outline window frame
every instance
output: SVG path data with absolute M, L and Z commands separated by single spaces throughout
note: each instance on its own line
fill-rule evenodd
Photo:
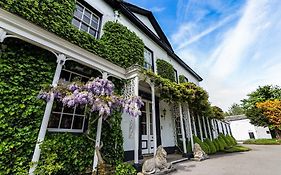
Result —
M 152 62 L 151 69 L 154 73 L 154 54 L 152 50 L 145 46 L 144 49 L 144 54 L 146 49 L 148 51 L 151 53 L 151 57 L 152 61 L 151 59 Z M 144 64 L 143 66 L 143 68 L 147 70 L 149 70 L 149 68 L 146 68 Z M 144 58 L 144 63 L 145 65 L 147 63 L 145 59 Z M 144 57 L 145 58 L 145 54 Z
M 79 19 L 76 15 L 75 17 L 75 11 L 74 11 L 71 23 L 72 23 L 73 27 L 74 26 L 80 31 L 86 32 L 92 36 L 97 39 L 100 37 L 101 32 L 102 20 L 102 16 L 103 16 L 101 12 L 97 11 L 97 10 L 87 3 L 83 1 L 76 1 L 75 6 L 78 4 L 78 5 L 83 7 L 82 17 L 80 18 Z M 97 22 L 97 27 L 96 29 L 89 24 L 88 24 L 83 21 L 83 17 L 84 15 L 85 9 L 89 11 L 91 13 L 90 24 L 92 21 L 92 16 L 94 16 L 98 18 Z M 81 29 L 82 24 L 86 25 L 88 29 L 88 31 L 87 32 Z M 73 19 L 77 20 L 79 23 L 79 27 L 73 24 Z M 94 30 L 96 32 L 95 36 L 89 32 L 90 29 Z
M 76 111 L 77 107 L 75 106 L 72 113 L 70 113 L 64 112 L 65 107 L 61 104 L 57 104 L 60 105 L 62 105 L 62 107 L 60 111 L 54 111 L 54 109 L 53 108 L 50 115 L 55 114 L 61 115 L 60 116 L 58 126 L 57 128 L 50 128 L 49 125 L 50 119 L 48 123 L 47 130 L 50 132 L 65 132 L 78 133 L 82 133 L 86 130 L 86 126 L 87 120 L 86 122 L 87 114 L 86 116 L 86 111 L 84 108 L 84 114 L 76 114 Z M 70 129 L 68 128 L 60 128 L 61 122 L 64 115 L 72 116 L 71 124 Z M 73 125 L 74 125 L 74 121 L 76 116 L 80 117 L 84 117 L 83 120 L 82 124 L 82 128 L 80 129 L 72 129 Z M 70 77 L 68 78 L 69 80 L 71 79 L 71 75 L 74 74 L 77 76 L 81 76 L 79 77 L 84 78 L 90 79 L 90 77 L 86 76 L 76 72 L 64 68 L 61 70 L 70 73 Z
M 178 83 L 179 82 L 178 78 L 178 74 L 176 69 L 174 69 L 174 74 L 175 82 Z

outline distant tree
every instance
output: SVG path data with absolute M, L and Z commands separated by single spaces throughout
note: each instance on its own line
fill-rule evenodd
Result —
M 279 86 L 275 86 L 265 85 L 267 86 L 258 87 L 258 89 L 251 93 L 247 95 L 249 97 L 246 99 L 242 100 L 242 106 L 244 110 L 246 116 L 250 119 L 251 123 L 257 126 L 263 126 L 265 127 L 270 125 L 270 122 L 268 118 L 263 114 L 262 109 L 256 107 L 256 103 L 261 102 L 263 102 L 267 100 L 272 100 L 277 99 L 281 100 L 281 89 Z
M 224 113 L 225 116 L 238 115 L 244 114 L 244 110 L 241 105 L 237 104 L 238 103 L 233 103 L 230 108 L 229 108 L 227 112 Z
M 261 109 L 264 116 L 266 116 L 269 121 L 269 128 L 274 130 L 276 134 L 276 138 L 281 139 L 281 100 L 268 100 L 264 102 L 258 102 L 256 105 L 257 108 Z
M 216 106 L 211 106 L 212 112 L 212 118 L 219 119 L 219 120 L 223 120 L 224 118 L 224 113 L 222 109 Z

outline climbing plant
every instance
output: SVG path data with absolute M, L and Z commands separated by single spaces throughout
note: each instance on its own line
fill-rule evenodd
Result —
M 100 39 L 96 39 L 91 35 L 85 32 L 79 30 L 71 24 L 71 22 L 75 8 L 75 0 L 50 0 L 46 1 L 38 0 L 0 0 L 0 7 L 10 12 L 20 16 L 45 29 L 63 38 L 76 45 L 102 57 L 122 67 L 126 68 L 135 64 L 143 65 L 144 61 L 143 50 L 144 52 L 144 45 L 141 39 L 133 32 L 132 32 L 124 26 L 116 22 L 112 22 L 110 21 L 105 24 L 103 28 L 104 35 Z
M 173 82 L 175 81 L 174 69 L 172 65 L 173 64 L 171 64 L 168 62 L 164 60 L 159 59 L 158 58 L 156 62 L 157 66 L 157 74 L 161 76 L 163 78 L 165 78 Z
M 40 84 L 51 83 L 56 63 L 54 55 L 39 48 L 15 39 L 6 39 L 4 44 L 0 44 L 0 125 L 0 174 L 27 174 L 27 173 L 35 145 L 38 132 L 45 107 L 45 103 L 37 99 L 37 95 L 41 88 Z

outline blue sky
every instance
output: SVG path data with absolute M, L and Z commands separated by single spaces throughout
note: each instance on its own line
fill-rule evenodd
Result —
M 281 0 L 128 0 L 132 3 L 153 11 L 155 16 L 160 24 L 172 45 L 176 53 L 204 79 L 200 85 L 208 91 L 212 104 L 220 107 L 226 111 L 232 103 L 240 103 L 241 99 L 246 98 L 246 94 L 252 92 L 259 86 L 270 84 L 275 85 L 281 85 Z

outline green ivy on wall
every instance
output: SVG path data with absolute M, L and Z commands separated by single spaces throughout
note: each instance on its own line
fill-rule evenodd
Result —
M 161 76 L 163 78 L 169 79 L 170 81 L 174 82 L 175 80 L 174 69 L 172 65 L 173 64 L 171 64 L 164 60 L 159 59 L 158 58 L 156 62 L 157 66 L 157 74 Z
M 15 39 L 6 39 L 4 44 L 0 44 L 0 115 L 0 174 L 27 174 L 27 173 L 35 145 L 39 127 L 44 113 L 45 103 L 37 99 L 37 95 L 41 88 L 40 85 L 45 83 L 50 84 L 52 80 L 56 63 L 55 56 L 52 54 L 39 48 Z
M 131 65 L 138 64 L 142 66 L 144 62 L 144 45 L 142 41 L 135 33 L 130 31 L 127 27 L 115 22 L 108 22 L 103 26 L 104 34 L 100 40 L 95 39 L 94 37 L 87 33 L 79 30 L 71 24 L 71 22 L 75 8 L 75 0 L 50 0 L 46 1 L 38 0 L 0 0 L 0 7 L 10 12 L 18 15 L 63 38 L 74 44 L 79 46 L 112 62 L 124 68 L 130 67 Z

